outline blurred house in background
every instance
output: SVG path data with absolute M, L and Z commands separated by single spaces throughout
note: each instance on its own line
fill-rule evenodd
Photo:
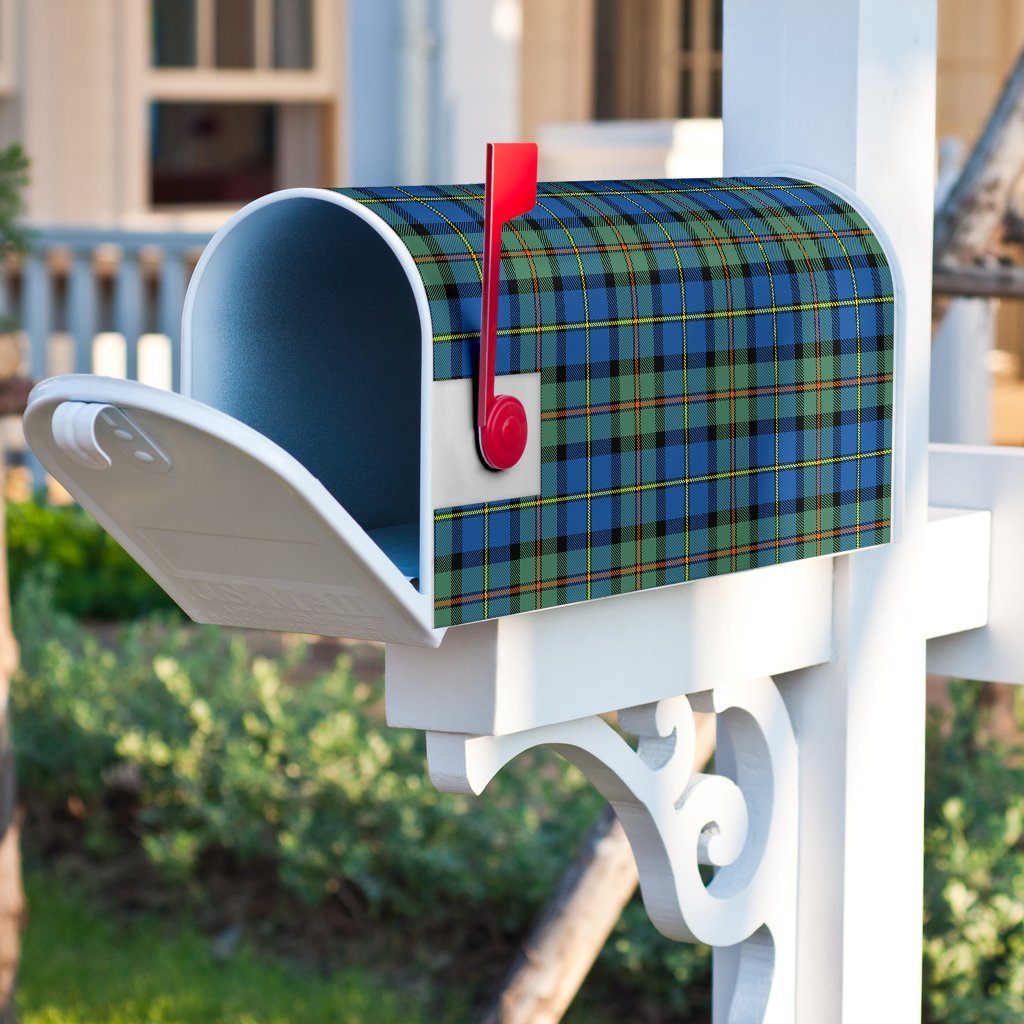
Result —
M 334 0 L 0 0 L 0 63 L 4 92 L 0 107 L 0 141 L 20 139 L 34 161 L 29 201 L 32 221 L 43 224 L 133 227 L 213 227 L 242 203 L 277 186 L 330 180 L 339 173 L 338 144 L 343 60 L 340 11 Z
M 542 178 L 712 174 L 720 168 L 723 0 L 0 0 L 0 145 L 19 139 L 33 158 L 29 221 L 41 229 L 34 256 L 0 276 L 0 306 L 22 319 L 30 372 L 35 376 L 72 369 L 124 373 L 171 387 L 177 383 L 177 322 L 189 271 L 208 234 L 248 200 L 288 186 L 480 181 L 486 140 L 532 138 L 542 142 Z M 1017 0 L 941 0 L 938 134 L 973 143 L 1024 40 L 1024 5 Z
M 301 184 L 479 180 L 484 142 L 490 138 L 541 138 L 550 123 L 718 117 L 720 109 L 723 0 L 0 0 L 0 143 L 20 139 L 34 159 L 31 214 L 37 224 L 133 227 L 211 227 L 247 200 L 272 189 Z M 1024 6 L 1015 0 L 941 0 L 938 133 L 973 142 L 1014 58 L 1024 43 Z M 621 145 L 634 147 L 672 136 L 668 127 L 627 136 Z M 604 126 L 611 147 L 617 137 Z

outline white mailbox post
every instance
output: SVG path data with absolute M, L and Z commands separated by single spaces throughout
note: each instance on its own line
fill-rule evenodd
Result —
M 27 436 L 42 461 L 197 619 L 385 639 L 388 722 L 426 731 L 430 775 L 441 789 L 477 793 L 520 751 L 547 744 L 577 764 L 618 811 L 637 857 L 645 906 L 662 933 L 715 946 L 715 1024 L 910 1021 L 919 1017 L 925 669 L 1024 682 L 1024 647 L 1011 623 L 1023 603 L 1024 457 L 979 449 L 927 449 L 936 13 L 934 0 L 731 0 L 725 5 L 724 110 L 726 180 L 543 186 L 534 213 L 507 226 L 515 241 L 499 263 L 488 202 L 474 188 L 294 191 L 253 203 L 214 238 L 193 279 L 185 312 L 187 398 L 104 378 L 62 377 L 39 385 L 26 415 Z M 716 775 L 692 773 L 695 710 L 718 714 Z M 485 297 L 499 267 L 518 276 L 500 306 Z M 512 406 L 516 416 L 485 428 L 485 410 Z M 520 217 L 538 197 L 520 198 L 498 220 Z M 635 749 L 600 716 L 615 710 Z
M 902 266 L 906 341 L 898 401 L 904 422 L 902 481 L 904 508 L 903 535 L 897 545 L 834 565 L 832 612 L 833 652 L 829 662 L 780 680 L 800 749 L 795 1009 L 787 1008 L 778 1019 L 811 1022 L 920 1019 L 921 911 L 926 610 L 935 591 L 928 592 L 927 453 L 932 202 L 934 157 L 936 4 L 930 0 L 817 3 L 813 0 L 733 1 L 726 5 L 724 92 L 726 169 L 797 160 L 823 168 L 859 192 L 884 223 Z M 952 585 L 957 551 L 942 552 Z

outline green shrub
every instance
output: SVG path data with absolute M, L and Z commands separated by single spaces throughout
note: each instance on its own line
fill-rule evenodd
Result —
M 128 620 L 156 610 L 173 610 L 177 607 L 166 594 L 86 511 L 77 505 L 53 506 L 31 502 L 8 502 L 6 507 L 9 569 L 12 593 L 16 598 L 27 578 L 44 576 L 50 581 L 56 606 L 69 614 L 89 619 Z
M 630 1000 L 634 1010 L 643 1002 L 648 1015 L 641 1019 L 661 1020 L 656 1011 L 667 1009 L 675 1015 L 671 1018 L 705 1022 L 711 1019 L 710 985 L 711 947 L 682 943 L 666 939 L 654 929 L 637 894 L 626 907 L 599 959 L 591 978 L 602 984 L 627 984 L 636 995 Z M 581 1024 L 587 1019 L 585 1014 L 578 1018 Z
M 429 913 L 440 896 L 475 903 L 508 896 L 513 918 L 524 899 L 535 904 L 594 811 L 595 801 L 571 800 L 555 815 L 545 792 L 557 785 L 573 795 L 585 787 L 581 776 L 567 767 L 550 780 L 545 773 L 514 772 L 485 804 L 436 792 L 426 779 L 420 734 L 387 729 L 379 720 L 381 685 L 355 684 L 344 661 L 306 684 L 290 685 L 284 679 L 289 665 L 253 656 L 239 634 L 153 619 L 128 626 L 115 649 L 106 649 L 47 605 L 45 589 L 29 584 L 16 604 L 16 625 L 22 644 L 23 669 L 11 694 L 18 720 L 19 769 L 23 788 L 60 802 L 72 794 L 87 808 L 96 828 L 105 828 L 102 796 L 112 778 L 132 777 L 142 805 L 137 825 L 150 858 L 175 877 L 191 878 L 200 853 L 217 847 L 243 862 L 277 862 L 283 884 L 312 903 L 346 882 L 357 886 L 370 905 L 409 915 Z
M 530 755 L 502 772 L 480 800 L 435 792 L 426 776 L 421 736 L 381 724 L 381 685 L 355 682 L 344 660 L 308 683 L 287 682 L 305 653 L 299 648 L 279 662 L 253 656 L 239 633 L 184 625 L 177 617 L 152 617 L 125 627 L 117 647 L 107 648 L 54 605 L 53 581 L 28 575 L 19 586 L 14 615 L 24 663 L 12 689 L 20 779 L 25 795 L 60 808 L 72 800 L 86 820 L 88 842 L 99 851 L 121 842 L 106 798 L 118 785 L 134 788 L 138 809 L 132 827 L 152 863 L 177 883 L 201 887 L 203 857 L 215 850 L 239 866 L 272 864 L 284 888 L 311 906 L 354 896 L 365 913 L 400 923 L 410 936 L 498 929 L 511 937 L 530 925 L 602 804 L 577 771 L 549 754 Z M 985 726 L 979 686 L 958 684 L 952 714 L 929 722 L 925 846 L 924 1020 L 932 1024 L 998 1024 L 1024 1019 L 1024 744 L 1008 748 L 994 741 Z M 623 915 L 587 987 L 626 983 L 680 1019 L 706 1012 L 708 951 L 661 939 L 635 900 Z
M 353 965 L 332 971 L 329 977 L 311 967 L 277 962 L 256 955 L 243 944 L 228 955 L 219 954 L 188 917 L 144 915 L 126 924 L 98 912 L 86 895 L 32 869 L 25 880 L 30 913 L 22 951 L 17 987 L 18 1019 L 24 1024 L 368 1024 L 414 1024 L 465 1021 L 468 1013 L 450 995 L 443 1001 L 451 1007 L 428 1006 L 423 994 L 367 966 Z
M 982 687 L 971 682 L 952 685 L 953 713 L 930 722 L 929 737 L 925 843 L 925 1021 L 955 1024 L 1008 1024 L 1024 1019 L 1024 749 L 1019 742 L 1010 747 L 994 739 L 986 726 Z
M 72 619 L 55 609 L 48 584 L 29 578 L 15 603 L 15 626 L 22 645 L 22 667 L 11 693 L 17 725 L 16 749 L 23 794 L 59 809 L 72 801 L 86 821 L 88 842 L 95 850 L 112 850 L 120 839 L 107 799 L 112 787 L 129 785 L 137 791 L 138 811 L 132 826 L 151 862 L 171 879 L 197 889 L 204 857 L 215 851 L 239 866 L 273 864 L 283 887 L 310 906 L 354 896 L 369 915 L 401 922 L 410 935 L 499 931 L 511 940 L 532 922 L 600 810 L 601 801 L 579 772 L 548 751 L 526 756 L 500 774 L 481 799 L 438 793 L 428 781 L 421 734 L 388 728 L 381 722 L 382 685 L 354 682 L 345 659 L 311 681 L 292 685 L 286 678 L 305 655 L 300 648 L 280 662 L 253 656 L 240 634 L 156 617 L 124 627 L 118 645 L 106 649 Z M 633 910 L 607 950 L 597 976 L 632 983 L 680 1011 L 701 995 L 680 989 L 678 981 L 706 974 L 705 953 L 661 939 L 640 911 Z

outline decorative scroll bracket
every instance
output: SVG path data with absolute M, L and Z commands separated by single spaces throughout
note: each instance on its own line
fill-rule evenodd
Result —
M 579 767 L 615 809 L 622 822 L 636 857 L 645 906 L 656 928 L 671 939 L 705 942 L 715 947 L 715 1024 L 781 1024 L 795 1020 L 795 969 L 798 791 L 797 744 L 787 709 L 772 679 L 762 678 L 620 711 L 620 726 L 640 739 L 635 751 L 608 723 L 595 716 L 500 736 L 427 732 L 427 750 L 431 779 L 440 790 L 479 794 L 502 767 L 529 748 L 548 745 Z M 718 714 L 717 775 L 692 772 L 695 737 L 694 710 Z M 706 885 L 699 872 L 702 864 L 715 867 L 713 879 Z

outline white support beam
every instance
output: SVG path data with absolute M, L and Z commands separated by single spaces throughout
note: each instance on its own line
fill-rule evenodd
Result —
M 797 1024 L 847 1024 L 875 1019 L 908 1021 L 920 1018 L 921 909 L 924 722 L 925 623 L 920 589 L 925 567 L 932 193 L 934 172 L 935 0 L 845 0 L 731 0 L 725 7 L 724 102 L 726 173 L 742 173 L 772 166 L 799 165 L 822 172 L 853 188 L 885 227 L 902 270 L 901 335 L 896 384 L 899 420 L 897 474 L 903 473 L 901 543 L 836 560 L 834 577 L 833 662 L 780 680 L 800 740 L 800 867 Z
M 930 640 L 960 636 L 964 633 L 983 629 L 989 624 L 993 516 L 991 511 L 945 507 L 930 507 L 929 512 L 925 585 L 922 590 L 925 606 L 926 639 Z M 932 647 L 928 645 L 930 671 Z M 934 458 L 931 477 L 934 481 Z M 1018 600 L 1015 607 L 1024 603 Z
M 639 704 L 701 691 L 745 679 L 767 676 L 825 662 L 830 656 L 831 559 L 817 559 L 809 563 L 792 563 L 572 605 L 466 625 L 448 631 L 438 649 L 389 644 L 386 652 L 387 716 L 390 726 L 482 734 L 509 734 L 621 708 L 626 679 L 630 699 Z M 737 642 L 737 623 L 744 623 L 742 642 Z
M 930 414 L 930 441 L 939 443 L 985 445 L 992 442 L 993 422 L 993 380 L 988 361 L 989 354 L 995 349 L 998 302 L 985 298 L 958 298 L 951 303 L 935 334 L 931 358 Z
M 1024 634 L 1021 629 L 1021 612 L 1024 607 L 1024 531 L 1021 526 L 1024 509 L 1024 447 L 978 447 L 962 445 L 932 445 L 930 455 L 930 493 L 935 504 L 991 511 L 991 556 L 985 559 L 985 569 L 991 571 L 987 594 L 989 605 L 986 621 L 978 628 L 930 639 L 928 646 L 928 670 L 932 673 L 984 681 L 1024 684 Z M 957 549 L 949 554 L 948 561 L 958 574 L 971 573 L 970 552 Z

